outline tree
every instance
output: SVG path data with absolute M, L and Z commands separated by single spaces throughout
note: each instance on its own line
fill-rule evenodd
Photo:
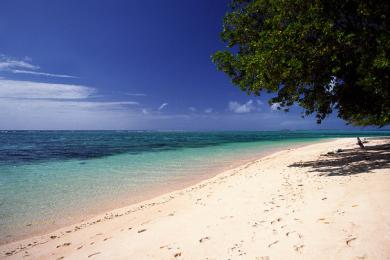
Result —
M 233 0 L 224 20 L 221 37 L 227 44 L 227 48 L 214 54 L 212 58 L 218 69 L 224 72 L 231 78 L 233 83 L 249 94 L 259 95 L 263 91 L 276 93 L 275 97 L 269 100 L 270 105 L 276 103 L 286 111 L 295 103 L 303 107 L 303 115 L 315 114 L 318 124 L 335 110 L 339 117 L 354 125 L 372 125 L 383 126 L 390 123 L 390 88 L 389 84 L 390 66 L 390 29 L 389 25 L 390 1 L 384 0 Z

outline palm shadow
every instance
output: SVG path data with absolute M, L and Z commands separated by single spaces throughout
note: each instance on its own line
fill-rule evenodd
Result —
M 299 163 L 290 164 L 289 167 L 305 167 L 310 168 L 309 172 L 319 172 L 321 176 L 345 176 L 371 172 L 376 169 L 383 169 L 390 168 L 390 142 L 385 144 L 371 145 L 367 144 L 365 149 L 356 148 L 354 149 L 344 149 L 340 152 L 321 155 L 320 159 L 314 161 L 310 161 Z

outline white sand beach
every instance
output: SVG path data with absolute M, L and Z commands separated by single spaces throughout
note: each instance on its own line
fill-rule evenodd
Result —
M 277 152 L 242 166 L 222 173 L 213 178 L 182 190 L 175 191 L 144 202 L 111 211 L 84 222 L 64 228 L 51 233 L 0 246 L 0 258 L 11 259 L 284 259 L 390 259 L 390 139 L 369 139 L 365 151 L 356 146 L 356 139 L 346 138 L 323 142 Z M 327 154 L 338 149 L 342 151 Z

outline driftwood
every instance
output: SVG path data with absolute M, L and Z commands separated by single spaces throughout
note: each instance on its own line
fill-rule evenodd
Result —
M 361 141 L 359 137 L 357 137 L 357 143 L 360 147 L 361 149 L 365 149 L 365 146 L 364 146 L 362 141 Z

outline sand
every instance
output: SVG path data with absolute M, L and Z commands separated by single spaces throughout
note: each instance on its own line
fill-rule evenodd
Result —
M 111 211 L 84 222 L 61 229 L 51 233 L 0 246 L 0 258 L 11 259 L 196 259 L 390 259 L 390 139 L 369 139 L 366 150 L 359 149 L 355 139 L 348 138 L 329 141 L 281 151 L 220 174 L 213 178 L 182 190 L 177 191 L 137 204 Z M 338 149 L 343 149 L 338 152 L 327 153 Z

